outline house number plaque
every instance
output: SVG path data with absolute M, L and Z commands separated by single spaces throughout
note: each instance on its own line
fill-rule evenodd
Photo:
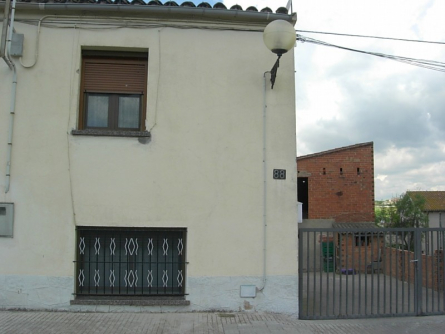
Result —
M 273 172 L 273 179 L 286 179 L 286 170 L 284 169 L 274 169 Z

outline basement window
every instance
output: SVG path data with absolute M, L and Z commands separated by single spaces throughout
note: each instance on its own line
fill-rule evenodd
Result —
M 186 229 L 180 228 L 122 228 L 78 227 L 76 241 L 76 296 L 185 296 L 185 289 Z

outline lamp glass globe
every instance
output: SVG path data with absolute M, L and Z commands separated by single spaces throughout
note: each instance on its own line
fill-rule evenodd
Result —
M 288 22 L 284 20 L 275 20 L 268 24 L 264 30 L 263 35 L 263 39 L 266 46 L 273 52 L 279 55 L 283 54 L 290 50 L 295 45 L 296 37 L 296 33 L 293 26 Z

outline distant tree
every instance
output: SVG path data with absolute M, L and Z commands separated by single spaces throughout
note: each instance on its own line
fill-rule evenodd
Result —
M 395 205 L 386 205 L 384 206 L 376 206 L 375 211 L 375 224 L 380 227 L 392 227 L 393 223 L 398 217 Z
M 409 194 L 408 192 L 400 196 L 399 200 L 395 204 L 398 216 L 399 219 L 395 221 L 394 227 L 418 228 L 427 227 L 428 225 L 428 215 L 425 210 L 426 201 L 425 197 L 419 194 Z
M 397 228 L 422 228 L 428 226 L 428 215 L 425 209 L 426 198 L 419 194 L 411 194 L 408 192 L 401 195 L 395 204 L 395 213 L 388 227 Z M 406 232 L 402 240 L 406 249 L 412 251 L 414 250 L 414 232 Z

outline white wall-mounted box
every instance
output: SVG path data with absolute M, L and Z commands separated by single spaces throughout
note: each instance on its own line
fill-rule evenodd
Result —
M 299 202 L 298 203 L 298 223 L 302 223 L 303 221 L 303 203 Z
M 243 298 L 255 298 L 256 296 L 256 286 L 254 285 L 241 285 L 240 288 L 240 297 Z
M 13 226 L 14 208 L 14 204 L 12 203 L 0 203 L 0 237 L 13 237 Z

